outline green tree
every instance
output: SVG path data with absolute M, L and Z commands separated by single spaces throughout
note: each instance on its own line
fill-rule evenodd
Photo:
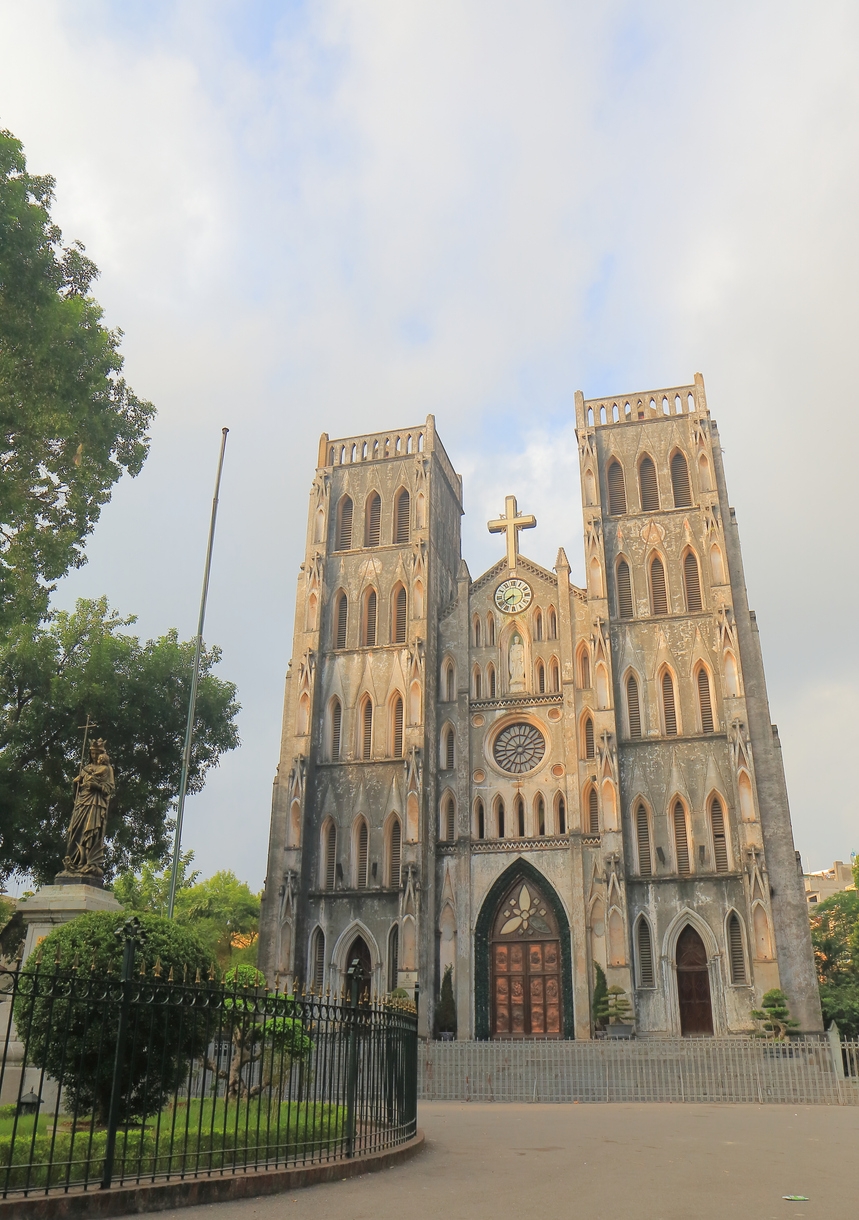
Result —
M 854 866 L 854 889 L 842 891 L 816 905 L 810 910 L 811 933 L 820 985 L 821 1004 L 826 1022 L 835 1022 L 840 1032 L 846 1037 L 859 1037 L 859 861 Z
M 106 846 L 106 875 L 138 866 L 146 859 L 164 859 L 169 848 L 171 807 L 178 793 L 182 747 L 194 653 L 193 641 L 180 642 L 175 631 L 145 643 L 122 630 L 135 620 L 121 617 L 103 599 L 79 601 L 74 612 L 56 612 L 45 625 L 19 627 L 13 641 L 0 642 L 0 813 L 3 829 L 0 851 L 0 877 L 30 874 L 43 883 L 58 871 L 72 804 L 72 780 L 80 759 L 82 722 L 89 712 L 105 738 L 117 778 L 117 792 L 109 810 Z M 203 652 L 189 790 L 197 793 L 222 752 L 237 747 L 235 686 L 213 675 L 221 651 L 214 647 Z
M 210 1063 L 211 1069 L 226 1082 L 227 1096 L 237 1099 L 242 1096 L 252 1097 L 273 1087 L 278 1092 L 293 1062 L 306 1058 L 312 1047 L 311 1039 L 305 1032 L 298 1005 L 289 997 L 266 990 L 265 975 L 252 965 L 245 963 L 233 966 L 224 976 L 224 1009 L 233 1046 L 228 1064 Z M 251 1084 L 255 1064 L 259 1064 L 257 1084 Z
M 63 1079 L 66 1107 L 94 1113 L 98 1122 L 106 1121 L 111 1089 L 114 1055 L 103 1050 L 116 1044 L 119 1021 L 119 1004 L 105 1005 L 101 988 L 65 986 L 53 990 L 48 983 L 55 970 L 78 975 L 84 982 L 111 972 L 114 982 L 119 976 L 124 945 L 117 932 L 127 918 L 125 913 L 88 913 L 58 928 L 42 942 L 42 967 L 36 967 L 31 958 L 24 967 L 14 1014 L 17 1028 L 28 1032 L 30 1061 L 56 1079 Z M 149 1009 L 158 1018 L 135 1021 L 134 1036 L 127 1040 L 122 1073 L 124 1108 L 123 1119 L 160 1110 L 186 1073 L 189 1059 L 204 1052 L 206 1040 L 206 1017 L 170 1004 Z M 136 971 L 143 959 L 149 979 L 160 960 L 160 986 L 169 987 L 170 970 L 180 981 L 186 973 L 193 980 L 198 970 L 203 977 L 214 964 L 204 945 L 191 930 L 166 919 L 145 914 L 139 917 L 147 940 L 137 952 Z
M 64 248 L 61 232 L 51 219 L 54 178 L 29 174 L 21 142 L 6 130 L 0 132 L 0 458 L 0 631 L 24 620 L 36 624 L 46 612 L 48 596 L 55 580 L 84 562 L 83 545 L 121 473 L 138 474 L 148 451 L 147 429 L 155 413 L 152 405 L 137 398 L 120 375 L 123 362 L 118 350 L 122 332 L 104 327 L 101 308 L 89 292 L 98 270 L 78 242 Z
M 456 1034 L 457 1030 L 457 1019 L 456 1008 L 453 990 L 453 974 L 451 966 L 447 966 L 443 976 L 439 1000 L 434 1013 L 435 1034 L 437 1038 L 443 1033 Z
M 766 1037 L 777 1040 L 785 1039 L 790 1030 L 798 1027 L 798 1022 L 790 1018 L 788 1001 L 784 992 L 778 988 L 767 991 L 763 996 L 760 1009 L 752 1009 L 751 1015 L 760 1025 L 758 1036 Z
M 604 1029 L 607 1019 L 608 1005 L 607 994 L 608 990 L 606 976 L 598 961 L 595 965 L 595 980 L 592 1004 L 592 1008 L 595 1025 L 599 1029 Z

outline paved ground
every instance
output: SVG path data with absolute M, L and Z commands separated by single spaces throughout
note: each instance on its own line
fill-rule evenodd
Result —
M 213 1205 L 160 1214 L 179 1220 L 341 1220 L 542 1220 L 633 1216 L 637 1220 L 771 1220 L 829 1220 L 856 1212 L 856 1169 L 859 1164 L 859 1107 L 715 1105 L 554 1105 L 439 1103 L 421 1104 L 419 1122 L 427 1136 L 428 1148 L 408 1163 L 393 1170 L 262 1199 Z M 786 1194 L 808 1195 L 808 1203 L 784 1202 Z

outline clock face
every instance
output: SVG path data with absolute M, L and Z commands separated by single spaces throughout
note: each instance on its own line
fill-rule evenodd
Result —
M 499 585 L 495 592 L 495 603 L 502 612 L 510 614 L 519 612 L 527 608 L 532 598 L 532 591 L 529 585 L 523 580 L 516 578 L 511 578 Z

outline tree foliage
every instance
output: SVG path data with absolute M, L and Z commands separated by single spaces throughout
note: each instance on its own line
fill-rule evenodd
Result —
M 163 859 L 169 847 L 171 805 L 177 796 L 194 649 L 193 641 L 180 642 L 175 631 L 144 643 L 122 630 L 135 620 L 121 617 L 102 600 L 79 600 L 73 613 L 56 612 L 45 625 L 21 624 L 11 640 L 0 641 L 0 814 L 3 830 L 0 852 L 0 877 L 30 873 L 43 883 L 59 870 L 73 799 L 71 782 L 80 760 L 81 727 L 88 712 L 104 736 L 116 775 L 117 790 L 107 818 L 106 875 L 138 866 L 147 858 Z M 214 647 L 203 651 L 189 792 L 198 792 L 222 752 L 237 747 L 235 686 L 213 675 L 221 651 Z
M 447 966 L 442 980 L 439 1001 L 435 1009 L 434 1020 L 436 1038 L 443 1033 L 456 1034 L 457 1030 L 457 1016 L 453 988 L 453 974 L 451 966 Z
M 61 232 L 51 218 L 54 178 L 29 174 L 21 143 L 8 130 L 0 133 L 0 465 L 0 630 L 22 620 L 37 622 L 45 613 L 51 584 L 84 561 L 83 545 L 121 473 L 138 474 L 148 450 L 147 429 L 155 412 L 152 405 L 137 398 L 120 375 L 123 362 L 118 350 L 122 332 L 104 327 L 101 308 L 89 291 L 98 271 L 79 242 L 63 247 Z
M 849 1037 L 859 1037 L 859 861 L 854 866 L 854 889 L 842 891 L 819 903 L 810 912 L 811 934 L 819 980 L 822 1009 L 827 1022 L 834 1021 L 842 1034 Z
M 224 976 L 224 1007 L 232 1043 L 232 1052 L 227 1063 L 210 1062 L 211 1070 L 226 1082 L 227 1096 L 234 1098 L 255 1096 L 273 1087 L 278 1090 L 293 1063 L 307 1057 L 312 1047 L 312 1041 L 305 1031 L 298 1006 L 291 997 L 266 990 L 266 976 L 252 965 L 243 962 L 232 967 Z M 252 1083 L 255 1074 L 259 1079 Z
M 781 989 L 775 988 L 767 991 L 762 998 L 761 1008 L 751 1010 L 751 1017 L 759 1023 L 758 1036 L 784 1041 L 791 1029 L 798 1028 L 799 1023 L 790 1017 L 788 998 Z

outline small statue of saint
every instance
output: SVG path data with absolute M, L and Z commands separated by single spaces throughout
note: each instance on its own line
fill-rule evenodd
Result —
M 77 878 L 85 878 L 98 885 L 103 877 L 104 844 L 108 807 L 115 790 L 115 779 L 104 739 L 97 739 L 90 744 L 89 762 L 83 766 L 74 781 L 76 791 L 73 810 L 67 838 L 67 852 L 64 859 L 64 870 L 57 879 L 67 883 Z
M 521 638 L 517 631 L 513 636 L 510 644 L 508 657 L 510 692 L 525 691 L 525 649 Z

